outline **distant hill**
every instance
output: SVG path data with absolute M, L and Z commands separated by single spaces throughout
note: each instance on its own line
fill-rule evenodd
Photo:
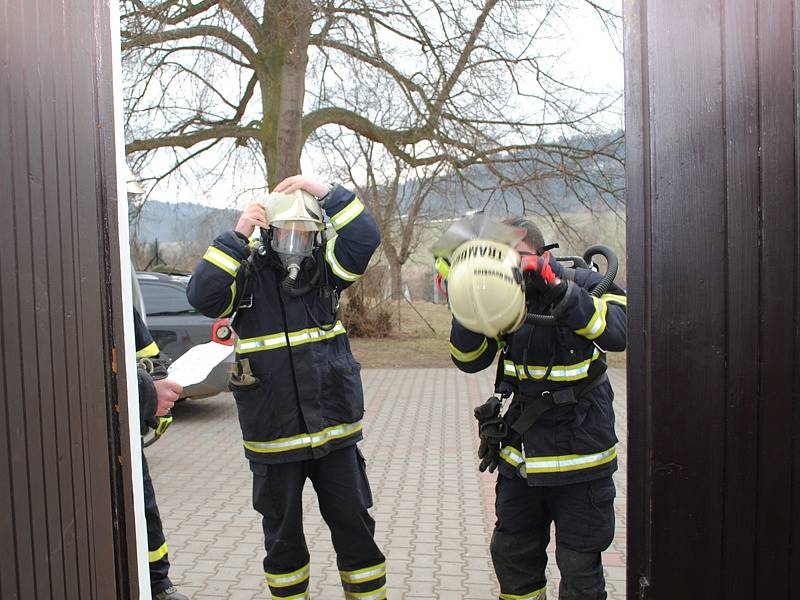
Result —
M 434 183 L 421 213 L 421 218 L 428 220 L 448 219 L 486 207 L 486 214 L 500 216 L 511 214 L 535 213 L 551 215 L 557 213 L 570 221 L 589 210 L 603 212 L 610 209 L 620 215 L 624 210 L 624 200 L 601 190 L 604 185 L 607 189 L 623 190 L 624 186 L 624 170 L 621 163 L 624 151 L 621 132 L 563 141 L 563 147 L 569 147 L 577 157 L 564 159 L 564 171 L 581 173 L 580 177 L 567 180 L 552 177 L 552 167 L 558 156 L 537 149 L 509 159 L 497 167 L 508 180 L 517 180 L 538 170 L 551 176 L 531 184 L 523 194 L 509 190 L 504 193 L 488 191 L 498 188 L 497 172 L 490 172 L 485 166 L 479 165 L 467 168 L 460 176 L 452 175 L 441 177 Z M 207 244 L 221 232 L 235 225 L 239 212 L 231 209 L 218 209 L 192 203 L 172 203 L 150 200 L 145 203 L 138 219 L 131 226 L 131 236 L 141 243 L 151 243 L 157 240 L 161 244 L 187 242 Z M 406 212 L 419 182 L 413 179 L 403 183 L 401 194 L 406 198 L 399 205 L 401 214 Z M 592 186 L 586 180 L 602 182 L 600 186 Z M 593 154 L 591 150 L 601 150 L 606 154 Z M 542 170 L 541 164 L 551 165 Z

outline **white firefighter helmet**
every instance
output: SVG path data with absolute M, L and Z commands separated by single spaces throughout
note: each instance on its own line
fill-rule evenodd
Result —
M 520 269 L 520 256 L 510 245 L 483 239 L 464 242 L 453 251 L 447 281 L 447 291 L 450 308 L 455 320 L 468 329 L 493 338 L 514 331 L 521 326 L 526 315 L 526 306 L 522 275 Z
M 275 251 L 283 255 L 301 257 L 310 256 L 316 234 L 324 229 L 323 213 L 318 201 L 311 194 L 299 189 L 290 193 L 271 192 L 264 207 L 269 225 L 273 228 L 272 245 Z
M 290 223 L 296 223 L 295 228 L 311 231 L 322 231 L 324 227 L 323 213 L 318 201 L 311 194 L 299 189 L 289 193 L 273 192 L 268 195 L 265 206 L 266 214 L 270 226 L 281 228 L 288 228 Z

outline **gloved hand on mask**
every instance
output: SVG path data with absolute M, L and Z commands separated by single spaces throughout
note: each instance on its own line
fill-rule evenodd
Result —
M 535 255 L 523 255 L 521 262 L 521 267 L 525 277 L 526 285 L 526 294 L 534 294 L 540 296 L 545 304 L 555 304 L 563 298 L 567 288 L 567 283 L 563 278 L 563 269 L 561 265 L 549 251 L 545 251 L 541 256 Z

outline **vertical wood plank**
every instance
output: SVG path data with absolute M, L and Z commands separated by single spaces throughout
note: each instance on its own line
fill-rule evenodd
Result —
M 759 583 L 759 593 L 766 597 L 788 598 L 791 590 L 789 577 L 793 567 L 789 562 L 791 495 L 787 483 L 791 481 L 793 372 L 799 367 L 794 361 L 793 308 L 798 264 L 793 263 L 798 232 L 791 225 L 796 222 L 794 111 L 793 17 L 792 3 L 758 0 L 761 167 L 761 244 L 760 311 L 761 317 L 758 476 L 757 484 L 759 496 L 757 522 L 756 568 L 759 573 L 771 573 Z
M 16 534 L 18 517 L 14 510 L 17 499 L 15 487 L 19 482 L 15 475 L 15 467 L 19 462 L 17 446 L 21 437 L 21 424 L 16 421 L 22 409 L 19 402 L 12 403 L 5 401 L 0 414 L 0 501 L 0 506 L 7 507 L 0 512 L 0 536 L 9 545 L 15 560 L 0 560 L 0 597 L 15 600 L 20 598 L 17 570 L 18 555 L 30 556 L 29 548 L 19 543 Z M 17 81 L 9 66 L 12 60 L 10 41 L 11 17 L 8 5 L 0 1 L 0 158 L 0 177 L 0 198 L 13 198 L 13 151 L 16 147 L 14 121 L 12 111 L 13 86 Z M 4 358 L 0 367 L 0 398 L 19 398 L 18 361 L 10 361 L 6 357 L 12 357 L 16 325 L 12 317 L 16 310 L 16 281 L 9 277 L 0 277 L 0 353 Z M 17 267 L 13 250 L 6 248 L 2 241 L 13 235 L 13 205 L 0 222 L 0 274 L 10 273 Z
M 628 320 L 630 324 L 636 323 L 640 329 L 634 333 L 629 325 L 627 385 L 628 398 L 637 398 L 628 405 L 628 471 L 627 538 L 628 556 L 626 589 L 628 598 L 643 597 L 649 585 L 651 548 L 651 459 L 648 453 L 635 451 L 651 447 L 649 363 L 650 352 L 647 336 L 638 334 L 650 325 L 650 227 L 650 185 L 649 75 L 647 53 L 647 0 L 624 0 L 626 159 L 627 245 Z
M 790 565 L 797 565 L 800 561 L 800 491 L 800 369 L 795 367 L 792 399 L 793 461 L 791 516 Z M 800 183 L 796 178 L 794 193 L 795 219 L 794 223 L 795 239 L 794 257 L 795 265 L 794 343 L 794 352 L 793 365 L 800 365 L 800 276 L 796 273 L 800 267 L 800 208 Z M 800 140 L 800 77 L 798 61 L 800 56 L 800 35 L 797 30 L 800 26 L 800 10 L 795 3 L 793 23 L 794 38 L 793 42 L 795 61 L 794 92 L 795 178 L 800 171 L 800 150 L 797 145 Z
M 652 333 L 652 498 L 657 499 L 654 508 L 652 580 L 660 596 L 679 596 L 685 593 L 685 582 L 692 581 L 695 597 L 712 598 L 717 594 L 721 572 L 719 550 L 721 537 L 722 479 L 724 461 L 725 347 L 725 202 L 723 133 L 721 51 L 719 36 L 706 33 L 720 31 L 721 11 L 717 2 L 678 1 L 649 3 L 650 79 L 650 107 L 653 186 L 651 260 L 653 325 Z M 671 548 L 680 537 L 683 550 L 679 555 Z
M 723 573 L 720 579 L 722 597 L 756 596 L 754 567 L 755 563 L 755 547 L 757 494 L 753 481 L 757 479 L 758 353 L 759 203 L 758 53 L 756 45 L 757 10 L 753 0 L 725 0 L 722 40 L 725 87 L 725 130 L 727 211 L 727 284 L 726 295 L 728 308 L 726 353 L 728 362 L 727 377 L 727 404 L 725 408 L 725 495 L 722 555 Z

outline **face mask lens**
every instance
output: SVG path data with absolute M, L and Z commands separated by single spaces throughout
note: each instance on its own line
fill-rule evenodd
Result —
M 311 256 L 313 245 L 315 232 L 304 229 L 292 223 L 285 223 L 284 226 L 274 228 L 272 238 L 272 246 L 275 251 L 282 254 L 306 257 Z

